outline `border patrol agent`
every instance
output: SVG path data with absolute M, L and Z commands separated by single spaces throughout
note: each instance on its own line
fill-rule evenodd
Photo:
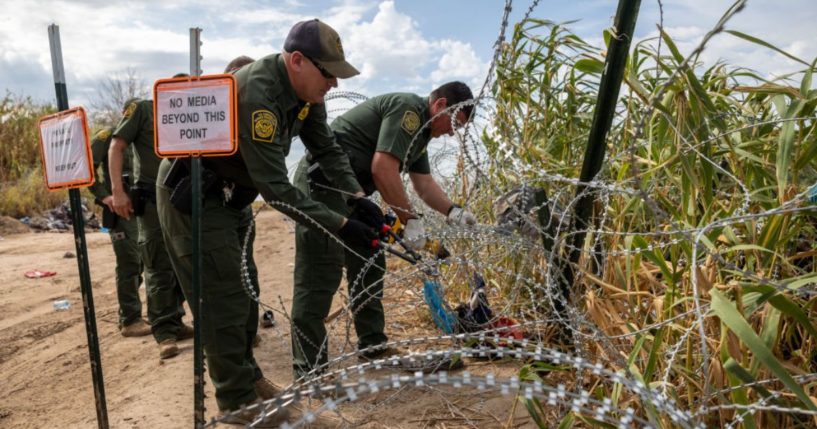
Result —
M 317 155 L 327 176 L 340 188 L 360 198 L 364 195 L 341 148 L 337 144 L 326 120 L 324 96 L 331 88 L 336 87 L 338 78 L 350 78 L 359 72 L 346 61 L 338 34 L 330 27 L 317 19 L 297 23 L 286 38 L 283 53 L 266 56 L 237 70 L 239 144 L 238 153 L 228 157 L 204 158 L 203 165 L 206 175 L 211 173 L 219 179 L 203 190 L 202 233 L 202 315 L 195 315 L 202 324 L 204 349 L 219 408 L 223 414 L 259 399 L 258 384 L 263 381 L 247 341 L 248 313 L 254 310 L 241 279 L 241 243 L 237 231 L 244 210 L 259 194 L 275 207 L 299 222 L 315 223 L 347 241 L 362 244 L 376 237 L 376 233 L 363 222 L 345 217 L 314 201 L 294 187 L 288 180 L 285 158 L 289 152 L 292 138 L 298 135 L 310 152 Z M 159 174 L 158 201 L 162 222 L 171 235 L 170 252 L 186 293 L 190 293 L 192 268 L 190 241 L 190 216 L 173 206 L 171 197 L 180 188 L 174 183 L 170 161 L 164 160 Z M 228 423 L 247 424 L 257 417 L 257 409 L 226 417 Z M 287 413 L 277 413 L 269 424 L 280 424 Z
M 108 228 L 116 260 L 116 288 L 119 307 L 119 323 L 120 333 L 126 337 L 151 335 L 151 326 L 141 317 L 142 305 L 138 292 L 142 279 L 142 266 L 137 244 L 138 230 L 136 219 L 127 219 L 116 216 L 112 209 L 111 187 L 108 172 L 108 152 L 113 133 L 113 127 L 107 127 L 96 133 L 91 143 L 94 168 L 97 172 L 102 165 L 102 171 L 97 180 L 89 189 L 103 209 L 103 226 Z M 132 150 L 128 149 L 123 161 L 123 185 L 130 186 Z
M 422 218 L 413 211 L 400 176 L 400 171 L 407 170 L 415 190 L 422 200 L 433 209 L 448 216 L 449 223 L 476 224 L 474 216 L 451 201 L 430 174 L 430 166 L 426 149 L 431 138 L 453 134 L 451 115 L 447 107 L 473 98 L 470 88 L 460 82 L 451 82 L 440 87 L 424 98 L 410 93 L 392 93 L 374 97 L 356 106 L 333 121 L 331 126 L 338 142 L 348 154 L 357 178 L 368 196 L 378 190 L 384 201 L 392 207 L 406 227 L 404 233 L 405 242 L 415 249 L 421 249 L 426 242 Z M 385 269 L 385 255 L 367 246 L 359 246 L 352 249 L 368 260 L 376 255 L 375 266 L 369 268 L 362 279 L 358 277 L 366 262 L 320 234 L 298 225 L 296 229 L 296 252 L 294 292 L 292 313 L 293 323 L 306 340 L 293 347 L 293 364 L 296 375 L 302 375 L 327 362 L 327 346 L 324 322 L 346 266 L 347 280 L 359 350 L 386 343 L 384 312 L 381 301 L 383 288 L 382 280 Z M 314 155 L 310 153 L 301 160 L 294 181 L 297 187 L 312 198 L 339 212 L 349 212 L 339 193 L 326 187 L 321 172 L 323 165 L 316 168 Z M 381 347 L 360 355 L 361 360 L 378 358 L 397 353 L 394 349 Z M 458 110 L 456 121 L 461 127 L 471 115 L 472 106 L 468 105 Z M 421 127 L 430 121 L 428 128 Z
M 155 202 L 155 184 L 160 160 L 154 151 L 153 109 L 151 100 L 137 100 L 127 105 L 123 117 L 114 132 L 109 152 L 109 165 L 114 212 L 119 216 L 129 220 L 131 215 L 136 215 L 138 227 L 138 243 L 144 268 L 148 309 L 148 320 L 151 325 L 153 335 L 159 346 L 160 358 L 164 359 L 176 356 L 179 352 L 176 341 L 193 337 L 192 327 L 183 324 L 182 319 L 184 311 L 182 306 L 184 299 L 165 246 Z M 122 179 L 122 168 L 125 149 L 133 142 L 135 183 L 129 195 L 125 191 Z
M 257 266 L 254 260 L 254 243 L 256 231 L 252 206 L 248 205 L 242 212 L 242 218 L 239 225 L 238 236 L 243 247 L 245 238 L 247 239 L 246 248 L 246 261 L 247 273 L 256 296 L 260 298 L 260 287 L 258 276 Z M 251 304 L 254 308 L 250 313 L 247 325 L 248 331 L 247 333 L 253 347 L 257 347 L 261 340 L 257 329 L 259 320 L 258 311 L 258 302 L 252 300 Z M 246 56 L 239 56 L 232 60 L 225 68 L 224 73 L 233 73 L 242 67 L 253 62 L 253 58 Z M 273 327 L 271 317 L 269 325 L 263 325 L 266 327 Z

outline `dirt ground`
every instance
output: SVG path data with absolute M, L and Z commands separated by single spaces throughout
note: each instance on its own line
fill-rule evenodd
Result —
M 97 426 L 91 375 L 76 260 L 65 252 L 76 253 L 72 233 L 16 233 L 4 227 L 0 242 L 0 428 L 92 428 Z M 158 349 L 152 337 L 124 338 L 118 333 L 113 251 L 107 233 L 91 232 L 86 234 L 110 428 L 192 428 L 193 389 L 192 378 L 192 340 L 180 342 L 180 356 L 162 362 L 158 356 Z M 433 427 L 532 427 L 523 404 L 493 392 L 474 393 L 472 389 L 420 388 L 413 387 L 379 393 L 342 406 L 339 413 L 323 422 L 322 427 L 412 428 Z M 258 231 L 255 248 L 260 274 L 262 300 L 271 306 L 289 308 L 291 302 L 294 243 L 293 227 L 277 211 L 263 210 L 257 219 Z M 255 353 L 266 377 L 281 386 L 291 384 L 289 324 L 279 316 L 277 328 L 261 330 L 262 341 Z M 503 363 L 468 362 L 468 370 L 473 373 L 488 372 L 506 376 L 513 375 L 518 367 Z M 398 326 L 419 326 L 433 335 L 433 328 L 427 321 L 417 322 L 415 311 L 395 316 L 387 314 L 387 328 Z M 208 419 L 217 413 L 211 385 L 206 377 L 206 414 Z M 55 276 L 33 279 L 25 278 L 24 273 L 34 269 L 57 272 Z M 68 311 L 55 311 L 52 302 L 65 298 L 72 304 Z M 386 331 L 395 339 L 409 338 L 404 330 L 403 336 Z M 189 313 L 185 322 L 192 324 Z

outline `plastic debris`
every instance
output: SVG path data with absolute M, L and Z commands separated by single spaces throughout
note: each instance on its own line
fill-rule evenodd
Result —
M 34 279 L 36 278 L 40 278 L 53 276 L 57 274 L 57 272 L 52 271 L 40 270 L 34 269 L 36 270 L 27 271 L 24 275 L 25 275 L 25 277 Z
M 70 301 L 66 299 L 60 299 L 62 300 L 57 300 L 53 301 L 53 307 L 55 311 L 66 311 L 70 309 L 71 305 Z

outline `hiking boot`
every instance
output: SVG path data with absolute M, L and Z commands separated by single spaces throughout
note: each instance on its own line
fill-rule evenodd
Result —
M 252 347 L 255 348 L 261 343 L 261 338 L 260 336 L 256 334 L 253 339 L 252 343 Z
M 254 382 L 254 389 L 257 396 L 262 399 L 265 400 L 273 399 L 274 398 L 281 394 L 282 390 L 277 386 L 264 377 L 262 377 Z
M 175 341 L 173 338 L 164 340 L 159 343 L 159 353 L 161 359 L 166 359 L 171 358 L 179 354 L 179 350 L 176 344 L 176 339 Z
M 125 337 L 133 337 L 146 336 L 151 334 L 151 326 L 143 319 L 139 318 L 136 322 L 130 324 L 122 327 L 120 330 L 121 335 Z
M 264 408 L 261 399 L 257 399 L 246 405 L 249 406 L 259 404 L 259 406 L 251 409 L 247 409 L 236 411 L 229 411 L 221 410 L 217 422 L 225 424 L 246 426 L 249 425 L 258 419 L 261 412 Z M 289 414 L 288 410 L 285 408 L 276 411 L 273 415 L 269 410 L 264 420 L 254 424 L 253 427 L 260 428 L 276 428 L 288 420 Z
M 403 354 L 399 349 L 393 347 L 381 345 L 381 346 L 374 348 L 369 349 L 369 351 L 365 352 L 361 352 L 358 356 L 359 361 L 364 362 L 371 362 L 375 360 L 382 359 L 386 359 L 392 356 Z
M 177 341 L 179 341 L 193 338 L 194 336 L 194 328 L 191 326 L 184 324 L 182 324 L 182 326 L 178 332 L 177 335 Z

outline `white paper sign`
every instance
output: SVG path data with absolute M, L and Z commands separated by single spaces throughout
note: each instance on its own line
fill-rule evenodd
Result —
M 234 78 L 230 75 L 217 75 L 213 76 L 203 76 L 198 80 L 188 80 L 184 78 L 157 81 L 154 87 L 154 117 L 156 153 L 160 156 L 178 156 L 183 154 L 226 155 L 235 152 L 237 135 L 234 125 L 235 116 L 234 89 Z
M 79 107 L 41 118 L 39 123 L 40 141 L 40 147 L 45 176 L 46 184 L 49 189 L 73 188 L 92 184 L 94 180 L 86 117 L 84 109 Z

